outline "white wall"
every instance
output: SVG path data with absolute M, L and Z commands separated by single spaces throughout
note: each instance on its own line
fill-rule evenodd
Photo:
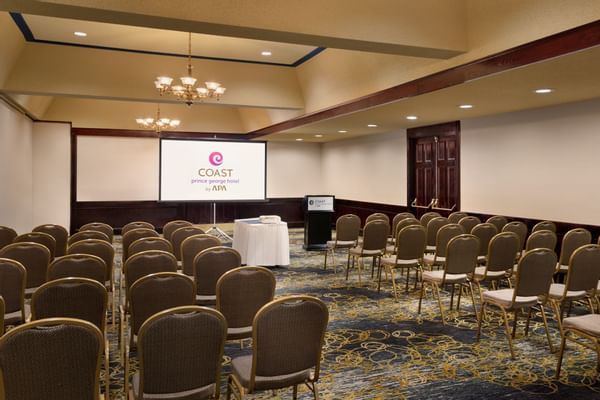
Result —
M 68 229 L 70 224 L 70 160 L 70 123 L 41 123 L 37 122 L 33 124 L 32 158 L 33 174 L 33 217 L 32 226 L 49 223 L 62 225 Z
M 32 158 L 32 123 L 30 119 L 10 107 L 0 100 L 0 225 L 11 227 L 19 233 L 29 232 L 32 228 L 33 185 Z
M 375 135 L 341 141 L 327 143 L 323 145 L 322 154 L 323 187 L 325 192 L 334 194 L 336 198 L 361 201 L 399 205 L 406 205 L 407 187 L 406 131 L 401 131 L 380 135 Z
M 595 100 L 463 121 L 461 129 L 461 198 L 462 208 L 467 211 L 600 225 L 600 186 L 598 178 L 598 163 L 600 144 L 600 100 Z
M 326 192 L 323 186 L 322 180 L 321 145 L 317 143 L 302 143 L 268 142 L 267 147 L 267 195 L 269 198 L 286 197 L 302 197 L 308 194 L 322 194 Z

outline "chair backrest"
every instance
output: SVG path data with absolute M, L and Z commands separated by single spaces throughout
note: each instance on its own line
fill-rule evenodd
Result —
M 194 273 L 194 259 L 199 253 L 208 248 L 221 246 L 221 242 L 217 237 L 207 234 L 197 234 L 185 238 L 181 244 L 182 264 L 182 270 L 185 275 L 192 276 Z
M 106 281 L 107 271 L 106 263 L 99 257 L 91 254 L 72 254 L 56 258 L 52 261 L 48 268 L 48 275 L 47 280 L 50 281 L 63 278 L 74 277 L 88 278 L 96 281 L 104 285 Z
M 465 232 L 465 233 L 470 234 L 473 228 L 477 225 L 481 223 L 481 221 L 478 217 L 472 216 L 467 216 L 462 218 L 461 218 L 458 223 L 462 226 Z
M 472 228 L 471 233 L 472 234 L 479 238 L 480 243 L 480 247 L 479 256 L 487 256 L 489 248 L 489 244 L 491 240 L 498 232 L 496 226 L 490 223 L 481 223 Z
M 417 225 L 410 225 L 401 229 L 396 236 L 396 258 L 400 260 L 422 260 L 427 244 L 427 233 L 425 228 L 419 224 Z
M 171 241 L 171 237 L 173 232 L 178 229 L 182 227 L 190 226 L 194 225 L 191 222 L 183 220 L 174 220 L 166 223 L 163 227 L 163 237 L 168 240 Z
M 197 295 L 209 296 L 216 295 L 216 285 L 219 278 L 225 273 L 230 270 L 237 268 L 241 266 L 241 256 L 237 251 L 231 248 L 222 246 L 207 248 L 195 256 L 193 263 L 194 271 L 194 279 L 197 284 Z
M 435 217 L 429 221 L 426 227 L 427 235 L 427 246 L 435 246 L 437 237 L 437 232 L 444 226 L 450 223 L 448 218 L 442 217 Z
M 352 214 L 346 214 L 339 217 L 336 221 L 336 241 L 357 241 L 360 233 L 361 222 L 360 218 L 356 215 Z
M 251 371 L 249 390 L 253 390 L 256 376 L 274 376 L 290 374 L 314 367 L 314 380 L 318 380 L 320 369 L 320 361 L 329 315 L 326 305 L 319 299 L 308 296 L 289 296 L 274 300 L 260 309 L 254 318 L 253 327 L 253 363 Z
M 369 222 L 364 226 L 363 231 L 363 250 L 385 250 L 387 243 L 387 238 L 389 234 L 390 229 L 390 225 L 387 221 L 378 219 Z
M 112 240 L 104 233 L 100 231 L 96 230 L 89 230 L 81 231 L 74 234 L 69 237 L 67 243 L 68 247 L 69 247 L 76 243 L 80 241 L 91 239 L 102 240 L 112 245 Z
M 104 347 L 103 335 L 97 327 L 86 321 L 67 318 L 52 318 L 35 321 L 16 327 L 0 338 L 0 368 L 2 375 L 0 382 L 0 389 L 6 399 L 35 400 L 39 399 L 56 400 L 72 399 L 83 400 L 99 400 L 99 380 L 101 357 Z
M 562 265 L 568 265 L 571 256 L 576 249 L 580 247 L 591 243 L 592 239 L 592 235 L 588 230 L 581 228 L 576 228 L 567 232 L 564 236 L 562 241 L 560 257 L 559 262 Z
M 125 224 L 121 230 L 121 235 L 124 235 L 131 230 L 143 228 L 146 229 L 155 230 L 155 227 L 151 223 L 143 221 L 135 221 Z
M 524 223 L 520 221 L 512 221 L 503 226 L 502 232 L 513 232 L 517 234 L 519 238 L 519 247 L 520 251 L 524 249 L 526 241 L 528 229 Z
M 97 281 L 85 278 L 70 277 L 59 279 L 45 283 L 33 293 L 31 301 L 31 310 L 32 320 L 36 320 L 48 318 L 75 318 L 87 321 L 95 325 L 101 332 L 105 332 L 106 313 L 108 296 L 106 288 Z
M 457 211 L 456 212 L 452 212 L 448 217 L 449 222 L 452 223 L 459 223 L 459 221 L 463 218 L 468 216 L 469 215 L 465 212 Z
M 479 252 L 479 240 L 476 236 L 469 234 L 461 234 L 451 239 L 448 243 L 445 263 L 444 268 L 445 274 L 472 274 L 477 266 L 477 259 Z
M 526 250 L 531 250 L 537 248 L 546 248 L 554 251 L 556 247 L 557 241 L 557 236 L 554 232 L 547 230 L 537 230 L 530 235 L 527 240 L 526 245 Z
M 147 228 L 137 228 L 128 230 L 122 237 L 122 259 L 123 263 L 128 259 L 129 255 L 129 246 L 135 241 L 142 238 L 150 237 L 154 237 L 158 238 L 159 234 L 155 230 Z
M 138 239 L 131 243 L 128 248 L 128 256 L 144 251 L 151 250 L 160 250 L 168 252 L 173 253 L 172 245 L 169 241 L 164 238 L 158 237 L 152 236 L 154 237 L 146 237 Z
M 420 221 L 415 218 L 408 217 L 398 222 L 395 233 L 397 237 L 397 233 L 405 227 L 413 225 L 421 225 Z
M 51 261 L 51 257 L 50 252 L 47 247 L 40 244 L 31 242 L 23 242 L 21 243 L 14 243 L 5 247 L 0 250 L 0 257 L 12 259 L 21 263 L 25 268 L 27 272 L 26 277 L 26 288 L 34 288 L 39 286 L 46 282 L 48 265 Z
M 105 279 L 106 282 L 112 282 L 113 278 L 114 262 L 115 251 L 113 246 L 105 240 L 93 239 L 87 239 L 85 240 L 77 241 L 67 248 L 67 254 L 91 254 L 99 257 L 104 261 L 107 266 L 107 275 Z
M 368 216 L 367 217 L 365 221 L 365 225 L 370 222 L 373 221 L 377 220 L 381 220 L 385 221 L 389 223 L 390 222 L 389 218 L 386 214 L 382 213 L 373 213 Z
M 438 232 L 436 240 L 436 248 L 435 253 L 436 257 L 446 257 L 447 249 L 448 244 L 451 239 L 455 237 L 465 233 L 463 227 L 458 224 L 449 224 L 442 227 Z
M 534 225 L 531 232 L 532 233 L 542 230 L 547 230 L 556 233 L 556 225 L 554 222 L 550 221 L 541 221 Z
M 600 245 L 594 244 L 589 244 L 580 247 L 575 250 L 570 258 L 569 267 L 566 279 L 565 292 L 568 291 L 596 291 L 600 278 Z
M 488 271 L 507 271 L 513 268 L 520 248 L 519 247 L 520 243 L 518 235 L 513 232 L 502 232 L 497 234 L 490 240 L 487 260 L 486 265 Z
M 9 244 L 13 243 L 14 239 L 18 236 L 15 230 L 9 227 L 4 226 L 0 226 L 0 249 Z
M 537 248 L 526 252 L 519 261 L 513 298 L 514 303 L 516 296 L 547 296 L 551 285 L 557 262 L 557 257 L 553 250 Z
M 48 234 L 41 232 L 29 232 L 18 236 L 14 239 L 14 243 L 31 242 L 40 244 L 46 247 L 50 252 L 50 256 L 52 260 L 55 255 L 56 242 L 52 236 Z
M 217 282 L 216 289 L 216 308 L 225 316 L 228 328 L 240 328 L 252 326 L 253 319 L 260 308 L 269 302 L 273 300 L 275 290 L 276 282 L 274 274 L 269 270 L 263 267 L 251 266 L 246 266 L 233 269 L 223 274 Z
M 6 313 L 12 313 L 20 310 L 24 310 L 24 296 L 26 281 L 26 276 L 27 272 L 24 266 L 18 261 L 6 258 L 0 258 L 0 296 L 2 296 L 4 300 Z
M 397 231 L 397 226 L 399 222 L 405 219 L 410 218 L 414 218 L 413 214 L 409 212 L 403 212 L 395 215 L 392 220 L 391 232 L 394 237 L 396 237 Z
M 79 231 L 87 231 L 89 230 L 94 231 L 98 231 L 104 233 L 108 237 L 110 242 L 112 243 L 114 235 L 114 231 L 113 227 L 105 223 L 97 222 L 93 222 L 85 224 L 84 225 L 80 227 Z
M 177 272 L 177 262 L 173 254 L 167 252 L 156 250 L 149 250 L 132 256 L 125 262 L 124 267 L 125 282 L 127 291 L 136 280 L 144 276 L 161 272 Z
M 217 311 L 206 307 L 189 306 L 174 308 L 157 313 L 146 321 L 139 330 L 138 350 L 140 378 L 139 383 L 139 393 L 180 393 L 190 389 L 213 385 L 214 398 L 220 398 L 220 379 L 224 345 L 226 338 L 227 324 L 224 317 Z
M 498 232 L 501 232 L 503 228 L 508 222 L 507 218 L 503 216 L 492 216 L 486 220 L 486 222 L 491 223 L 497 227 Z
M 200 228 L 192 226 L 185 226 L 175 230 L 171 236 L 171 241 L 173 248 L 174 254 L 178 262 L 182 260 L 181 249 L 181 245 L 184 240 L 188 237 L 199 234 L 204 234 L 205 232 Z
M 2 296 L 0 294 L 0 336 L 4 334 L 5 330 L 4 318 L 5 316 L 5 302 Z
M 426 228 L 430 220 L 437 217 L 441 217 L 441 215 L 437 212 L 427 212 L 420 217 L 420 223 Z
M 141 326 L 148 318 L 157 313 L 173 307 L 190 306 L 195 304 L 196 289 L 194 281 L 190 277 L 173 272 L 163 272 L 144 276 L 133 283 L 129 289 L 128 298 L 130 306 L 131 318 L 131 325 L 133 334 L 137 334 Z
M 54 224 L 43 224 L 45 225 L 40 225 L 34 228 L 31 232 L 42 232 L 48 234 L 54 238 L 55 242 L 55 251 L 54 256 L 58 257 L 62 256 L 66 254 L 67 242 L 69 235 L 67 229 L 62 226 Z

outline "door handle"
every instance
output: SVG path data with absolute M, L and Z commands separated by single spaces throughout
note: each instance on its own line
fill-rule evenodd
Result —
M 417 199 L 415 198 L 411 204 L 411 207 L 422 209 L 429 209 L 434 204 L 436 199 L 432 199 L 430 203 L 426 206 L 417 205 Z
M 434 199 L 436 200 L 435 203 L 432 208 L 433 210 L 446 211 L 451 212 L 456 208 L 456 204 L 454 204 L 451 208 L 447 208 L 437 207 L 437 206 L 439 199 Z

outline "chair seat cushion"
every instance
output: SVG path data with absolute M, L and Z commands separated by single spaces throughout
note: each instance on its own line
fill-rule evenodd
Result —
M 247 338 L 251 337 L 252 331 L 252 325 L 244 327 L 230 328 L 228 326 L 227 333 L 227 340 L 235 340 Z
M 23 323 L 26 322 L 22 320 L 22 315 L 21 310 L 17 310 L 12 312 L 4 314 L 4 324 L 6 325 L 10 325 Z M 29 317 L 30 313 L 30 305 L 26 303 L 24 306 L 24 312 L 26 321 Z
M 480 263 L 484 263 L 486 260 L 486 256 L 484 255 L 482 255 L 477 257 L 477 262 Z
M 425 281 L 440 283 L 444 280 L 444 270 L 437 270 L 435 271 L 424 271 L 421 278 Z M 467 276 L 466 274 L 445 274 L 445 282 L 450 283 L 457 283 L 466 280 Z
M 398 259 L 394 256 L 395 257 L 383 257 L 381 258 L 381 262 L 383 265 L 400 266 L 400 267 L 405 266 L 415 266 L 419 264 L 419 260 L 417 259 Z
M 483 279 L 485 275 L 486 269 L 487 267 L 483 266 L 481 267 L 477 267 L 476 266 L 474 275 L 476 279 Z M 506 271 L 488 271 L 487 273 L 487 277 L 490 278 L 498 278 L 506 276 Z
M 564 273 L 568 272 L 568 265 L 564 265 L 559 263 L 557 263 L 557 270 L 560 272 L 564 272 Z
M 326 242 L 327 247 L 332 249 L 335 248 L 350 248 L 355 246 L 356 245 L 356 241 L 338 241 L 332 240 Z
M 562 299 L 565 289 L 565 284 L 553 283 L 550 287 L 549 294 L 550 298 L 558 300 L 558 299 Z M 573 299 L 585 296 L 587 291 L 567 291 L 566 299 Z
M 501 289 L 499 290 L 492 290 L 483 292 L 483 297 L 484 301 L 487 301 L 498 305 L 506 309 L 511 309 L 527 307 L 535 305 L 538 301 L 538 296 L 517 296 L 514 305 L 512 301 L 513 297 L 514 289 Z
M 376 256 L 381 255 L 381 250 L 363 250 L 361 246 L 356 246 L 358 247 L 354 247 L 349 250 L 350 254 L 357 256 L 363 255 L 364 256 Z
M 255 376 L 255 389 L 257 390 L 274 389 L 286 387 L 302 383 L 310 378 L 310 369 L 284 375 L 270 376 Z M 248 388 L 250 381 L 252 362 L 252 355 L 234 358 L 231 363 L 233 374 L 239 379 L 241 384 L 245 387 Z
M 441 264 L 445 262 L 445 257 L 439 257 L 439 255 L 436 259 L 435 255 L 431 254 L 426 254 L 424 257 L 424 263 L 427 265 Z
M 426 247 L 426 251 L 429 252 L 435 252 L 436 248 L 436 246 L 434 245 L 427 245 Z
M 563 321 L 563 327 L 566 329 L 576 329 L 597 337 L 600 337 L 600 314 L 589 314 L 585 315 L 565 318 Z
M 196 295 L 196 304 L 201 305 L 212 305 L 216 304 L 216 295 Z
M 395 245 L 389 245 L 387 246 L 386 247 L 386 253 L 393 254 L 395 254 L 396 249 Z
M 173 393 L 164 393 L 158 394 L 148 393 L 144 393 L 144 399 L 169 400 L 194 400 L 209 399 L 212 394 L 213 396 L 215 389 L 215 384 L 210 384 L 199 388 Z M 140 398 L 139 388 L 140 382 L 140 375 L 138 371 L 132 378 L 132 387 L 135 400 Z

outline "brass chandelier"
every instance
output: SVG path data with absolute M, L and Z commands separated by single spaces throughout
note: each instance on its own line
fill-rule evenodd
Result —
M 191 31 L 188 36 L 188 55 L 187 76 L 180 77 L 181 85 L 172 85 L 174 79 L 167 76 L 161 76 L 157 77 L 154 83 L 161 96 L 164 94 L 172 95 L 184 101 L 186 105 L 191 106 L 195 100 L 200 100 L 208 98 L 213 98 L 217 100 L 225 93 L 226 88 L 222 87 L 220 83 L 212 81 L 206 81 L 204 86 L 196 87 L 197 79 L 192 77 L 191 52 Z
M 151 129 L 158 133 L 160 133 L 162 130 L 175 128 L 180 125 L 180 120 L 176 119 L 172 119 L 161 117 L 160 110 L 160 105 L 157 105 L 157 111 L 156 118 L 149 117 L 145 118 L 136 118 L 136 122 L 142 127 L 147 129 Z

